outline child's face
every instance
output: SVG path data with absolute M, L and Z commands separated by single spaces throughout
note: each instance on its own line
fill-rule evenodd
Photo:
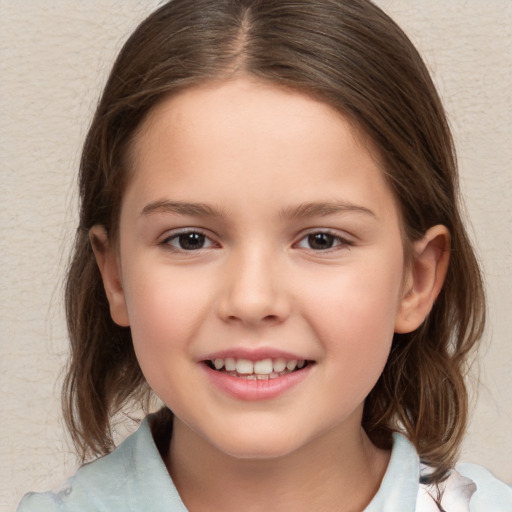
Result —
M 347 437 L 359 435 L 363 402 L 381 373 L 387 359 L 402 298 L 405 272 L 400 223 L 396 205 L 374 154 L 337 111 L 304 95 L 242 79 L 189 90 L 160 104 L 140 130 L 133 148 L 134 174 L 124 196 L 120 221 L 120 289 L 111 296 L 113 318 L 120 324 L 130 325 L 137 357 L 150 386 L 176 414 L 177 428 L 222 452 L 239 457 L 273 457 L 291 453 L 331 432 Z M 251 371 L 251 364 L 241 360 L 262 361 L 248 379 L 211 368 L 217 358 L 217 365 L 238 364 L 240 372 Z M 304 368 L 280 376 L 285 362 L 308 361 Z

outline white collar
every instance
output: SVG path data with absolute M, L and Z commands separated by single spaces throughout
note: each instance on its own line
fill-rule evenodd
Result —
M 417 497 L 416 512 L 437 512 L 444 510 L 451 512 L 470 512 L 469 505 L 471 499 L 477 488 L 474 482 L 470 479 L 463 476 L 454 469 L 450 473 L 449 477 L 438 486 L 420 484 Z M 421 465 L 421 475 L 426 475 L 431 471 L 427 466 Z M 435 500 L 440 493 L 441 496 L 440 509 Z

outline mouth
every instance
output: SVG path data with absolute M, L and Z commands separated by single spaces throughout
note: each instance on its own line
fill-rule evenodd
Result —
M 212 360 L 207 360 L 203 362 L 212 370 L 245 380 L 269 380 L 278 378 L 289 374 L 298 372 L 313 364 L 313 361 L 297 359 L 287 360 L 283 358 L 276 358 L 274 359 L 268 358 L 252 361 L 248 359 L 240 358 L 231 358 L 216 358 Z

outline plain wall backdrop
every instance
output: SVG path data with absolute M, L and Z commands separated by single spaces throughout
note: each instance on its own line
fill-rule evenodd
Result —
M 11 511 L 24 492 L 55 487 L 75 470 L 76 463 L 62 424 L 59 397 L 62 369 L 66 359 L 67 343 L 62 304 L 62 280 L 76 224 L 76 175 L 81 145 L 95 104 L 117 51 L 138 22 L 161 2 L 149 0 L 0 0 L 0 391 L 0 511 Z M 461 179 L 472 234 L 486 274 L 489 304 L 489 323 L 480 355 L 479 392 L 461 459 L 481 463 L 505 481 L 512 484 L 512 317 L 512 148 L 511 142 L 512 26 L 512 1 L 503 0 L 381 0 L 377 2 L 398 22 L 420 49 L 437 83 L 453 129 L 458 150 Z

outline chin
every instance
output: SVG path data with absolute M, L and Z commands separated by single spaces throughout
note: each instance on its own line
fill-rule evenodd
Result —
M 246 433 L 245 435 L 239 431 L 236 435 L 229 435 L 229 439 L 224 439 L 211 443 L 220 451 L 227 455 L 237 459 L 256 460 L 267 460 L 285 457 L 298 450 L 305 444 L 292 437 L 289 432 L 277 433 Z

